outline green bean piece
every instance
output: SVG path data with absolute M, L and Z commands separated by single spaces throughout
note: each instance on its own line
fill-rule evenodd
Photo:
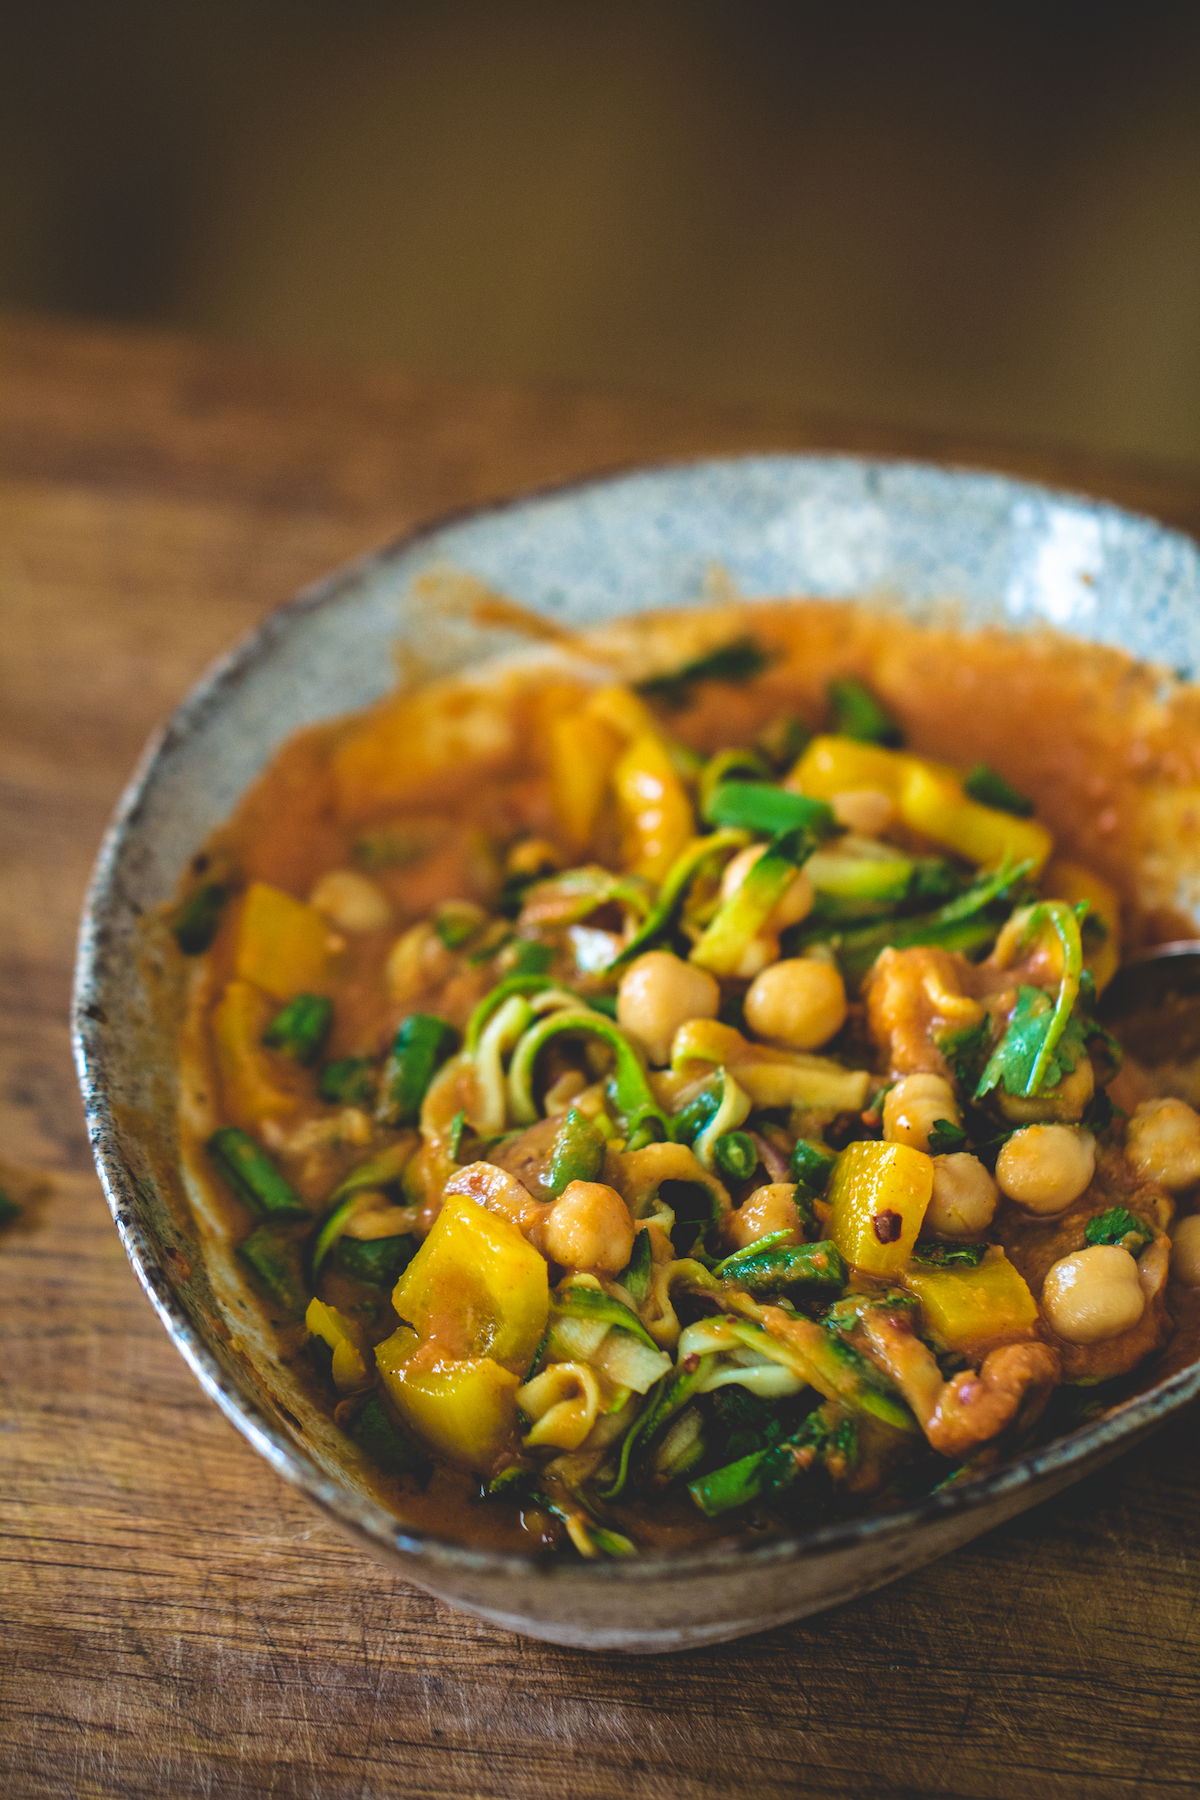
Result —
M 301 993 L 288 1002 L 272 1021 L 263 1035 L 262 1042 L 268 1047 L 287 1055 L 304 1068 L 311 1067 L 319 1057 L 330 1032 L 333 1019 L 333 1002 L 324 996 Z
M 687 704 L 693 684 L 707 679 L 737 684 L 749 681 L 764 671 L 772 661 L 774 653 L 765 649 L 751 634 L 744 634 L 726 644 L 684 664 L 674 671 L 649 677 L 635 684 L 637 691 L 675 709 Z
M 172 928 L 179 949 L 186 955 L 200 955 L 209 949 L 216 935 L 226 904 L 235 891 L 235 884 L 222 881 L 210 881 L 195 888 L 181 903 L 176 912 Z
M 727 1132 L 717 1139 L 713 1147 L 713 1158 L 719 1172 L 731 1180 L 746 1181 L 752 1176 L 757 1166 L 759 1158 L 757 1148 L 749 1134 L 741 1131 Z
M 704 817 L 711 823 L 731 828 L 740 828 L 773 836 L 800 828 L 806 829 L 817 839 L 829 838 L 837 828 L 832 808 L 827 802 L 791 792 L 768 782 L 741 780 L 723 783 L 712 790 L 704 808 Z
M 550 1198 L 556 1198 L 572 1181 L 595 1182 L 603 1169 L 605 1153 L 605 1139 L 599 1130 L 573 1107 L 566 1114 L 553 1145 L 544 1189 Z
M 376 1075 L 372 1059 L 368 1057 L 348 1057 L 329 1062 L 322 1071 L 318 1084 L 318 1097 L 326 1103 L 344 1105 L 366 1105 L 373 1099 L 376 1087 Z
M 874 694 L 854 676 L 830 681 L 827 692 L 834 716 L 833 730 L 839 735 L 892 748 L 901 748 L 905 739 L 899 725 Z
M 410 1233 L 395 1236 L 366 1240 L 355 1239 L 344 1235 L 338 1239 L 334 1264 L 339 1272 L 351 1278 L 374 1286 L 390 1288 L 411 1261 L 419 1246 L 417 1238 Z
M 648 1228 L 636 1231 L 632 1255 L 625 1269 L 616 1278 L 619 1285 L 623 1287 L 639 1307 L 648 1294 L 653 1283 L 654 1269 L 651 1236 Z
M 310 1299 L 302 1280 L 298 1245 L 294 1239 L 282 1237 L 271 1226 L 261 1225 L 237 1247 L 237 1255 L 244 1262 L 268 1297 L 289 1316 L 298 1317 L 304 1314 Z
M 754 1294 L 777 1294 L 799 1286 L 839 1292 L 848 1279 L 847 1265 L 833 1241 L 824 1242 L 787 1247 L 777 1245 L 766 1248 L 755 1246 L 726 1260 L 713 1272 L 725 1279 L 732 1280 Z
M 983 805 L 1024 818 L 1032 817 L 1036 810 L 1034 801 L 1013 788 L 1000 773 L 984 763 L 979 763 L 972 768 L 964 779 L 962 788 L 968 797 Z
M 400 1025 L 382 1075 L 375 1115 L 378 1122 L 393 1128 L 417 1123 L 422 1102 L 436 1072 L 457 1047 L 458 1033 L 447 1021 L 437 1016 L 417 1013 L 409 1016 Z
M 219 1128 L 209 1139 L 206 1146 L 209 1156 L 226 1182 L 256 1217 L 280 1223 L 310 1219 L 310 1212 L 267 1154 L 246 1132 L 232 1126 Z
M 0 1228 L 12 1223 L 22 1215 L 23 1209 L 6 1191 L 0 1188 Z
M 431 1461 L 392 1420 L 377 1396 L 372 1396 L 364 1404 L 348 1428 L 348 1435 L 368 1457 L 390 1476 L 412 1475 L 421 1486 L 425 1485 L 432 1471 Z
M 790 1164 L 790 1171 L 794 1180 L 801 1183 L 813 1193 L 819 1196 L 824 1194 L 837 1159 L 836 1153 L 810 1139 L 800 1138 L 793 1149 Z

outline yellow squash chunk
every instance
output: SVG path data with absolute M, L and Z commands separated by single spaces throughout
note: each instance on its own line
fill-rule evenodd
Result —
M 444 1360 L 489 1358 L 518 1375 L 524 1375 L 545 1332 L 549 1309 L 547 1262 L 508 1220 L 481 1207 L 465 1195 L 448 1196 L 430 1232 L 395 1289 L 393 1300 L 398 1315 L 414 1327 L 422 1344 L 430 1343 Z
M 829 1234 L 849 1264 L 870 1274 L 887 1277 L 898 1272 L 909 1259 L 932 1195 L 933 1165 L 930 1156 L 904 1145 L 871 1141 L 853 1143 L 841 1152 L 832 1174 L 828 1195 L 831 1208 Z
M 658 723 L 646 703 L 629 688 L 621 685 L 611 685 L 597 690 L 588 702 L 587 713 L 611 728 L 621 742 L 625 743 L 645 735 L 657 735 L 659 731 Z
M 549 728 L 549 749 L 552 804 L 560 827 L 573 848 L 580 853 L 587 848 L 594 832 L 621 747 L 620 740 L 611 727 L 586 710 L 552 722 Z
M 263 1046 L 261 1039 L 277 1008 L 272 1000 L 249 982 L 235 979 L 228 984 L 213 1016 L 214 1049 L 226 1111 L 233 1123 L 252 1132 L 264 1118 L 284 1119 L 297 1113 L 306 1094 L 311 1092 L 312 1077 L 297 1067 L 284 1068 L 282 1058 L 275 1058 Z
M 899 795 L 900 811 L 906 825 L 987 869 L 1001 866 L 1006 859 L 1015 864 L 1031 860 L 1035 877 L 1052 853 L 1053 841 L 1048 831 L 1034 820 L 1024 819 L 967 799 L 958 783 L 916 759 L 909 759 L 908 771 Z
M 415 1332 L 401 1327 L 375 1350 L 376 1363 L 388 1392 L 403 1420 L 437 1451 L 456 1462 L 482 1472 L 489 1472 L 502 1452 L 514 1444 L 516 1428 L 516 1396 L 520 1378 L 489 1357 L 449 1360 L 429 1366 L 422 1357 L 415 1368 L 408 1365 L 419 1345 Z
M 901 752 L 835 735 L 818 735 L 809 744 L 792 770 L 785 785 L 814 798 L 829 799 L 838 793 L 866 789 L 878 790 L 898 799 L 913 759 Z
M 868 1071 L 848 1070 L 832 1059 L 806 1053 L 775 1049 L 746 1040 L 737 1030 L 716 1020 L 696 1019 L 679 1027 L 672 1044 L 672 1072 L 698 1077 L 710 1067 L 724 1067 L 756 1107 L 798 1106 L 849 1111 L 862 1110 L 873 1080 Z
M 332 1375 L 335 1385 L 341 1393 L 354 1392 L 369 1385 L 369 1377 L 359 1344 L 357 1328 L 338 1310 L 315 1298 L 308 1305 L 305 1321 L 310 1334 L 326 1343 L 332 1352 Z
M 695 825 L 691 803 L 673 767 L 668 753 L 659 736 L 647 733 L 634 739 L 618 759 L 612 775 L 622 824 L 626 869 L 657 883 L 663 881 L 675 861 L 694 834 Z
M 1092 870 L 1056 856 L 1047 867 L 1040 886 L 1045 897 L 1065 900 L 1074 905 L 1084 900 L 1091 902 L 1092 913 L 1101 920 L 1106 929 L 1106 935 L 1096 949 L 1085 955 L 1085 964 L 1092 971 L 1098 993 L 1102 991 L 1114 974 L 1120 962 L 1120 900 L 1115 888 Z
M 920 1299 L 925 1325 L 947 1349 L 960 1350 L 999 1336 L 1029 1330 L 1038 1319 L 1038 1308 L 1024 1279 L 1002 1253 L 992 1253 L 975 1268 L 931 1269 L 912 1264 L 902 1272 L 903 1285 Z
M 275 886 L 255 881 L 247 890 L 239 922 L 236 949 L 236 974 L 241 980 L 251 982 L 282 1002 L 302 992 L 319 992 L 327 988 L 329 975 L 329 925 L 317 910 Z
M 338 744 L 331 760 L 341 816 L 348 819 L 365 817 L 389 805 L 401 805 L 414 799 L 428 782 L 445 774 L 474 766 L 481 771 L 501 764 L 517 747 L 512 704 L 505 692 L 471 687 L 460 681 L 445 681 L 382 703 Z

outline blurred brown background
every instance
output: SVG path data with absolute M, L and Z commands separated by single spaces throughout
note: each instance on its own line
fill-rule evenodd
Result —
M 178 327 L 268 348 L 299 348 L 527 379 L 644 389 L 823 415 L 1200 462 L 1200 5 L 761 4 L 753 0 L 441 0 L 5 1 L 0 23 L 0 307 Z

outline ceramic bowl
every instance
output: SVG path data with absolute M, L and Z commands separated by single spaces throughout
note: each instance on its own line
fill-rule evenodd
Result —
M 589 625 L 644 607 L 695 603 L 710 565 L 721 564 L 744 595 L 882 596 L 914 616 L 950 598 L 966 623 L 1040 621 L 1192 674 L 1200 664 L 1200 556 L 1190 539 L 1112 507 L 983 473 L 847 458 L 777 456 L 654 469 L 541 495 L 431 526 L 352 566 L 285 606 L 208 674 L 145 753 L 104 840 L 82 921 L 74 1016 L 77 1063 L 97 1165 L 125 1248 L 167 1331 L 209 1395 L 272 1466 L 410 1581 L 513 1630 L 569 1645 L 655 1653 L 737 1637 L 810 1614 L 912 1570 L 1061 1489 L 1134 1443 L 1200 1391 L 1200 1366 L 1178 1374 L 1099 1421 L 987 1475 L 895 1511 L 780 1539 L 594 1564 L 485 1551 L 405 1528 L 339 1465 L 321 1422 L 305 1412 L 266 1342 L 245 1335 L 249 1308 L 206 1266 L 179 1173 L 172 1011 L 146 948 L 145 914 L 172 896 L 188 858 L 297 727 L 371 703 L 389 686 L 396 642 L 417 646 L 432 673 L 521 648 L 513 634 L 436 618 L 410 594 L 414 577 L 445 561 L 565 624 Z

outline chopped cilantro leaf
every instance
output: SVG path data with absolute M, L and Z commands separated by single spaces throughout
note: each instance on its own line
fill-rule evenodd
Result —
M 1005 1032 L 992 1054 L 975 1091 L 975 1100 L 980 1100 L 1000 1085 L 1011 1096 L 1025 1096 L 1036 1064 L 1049 1035 L 1054 1018 L 1054 1008 L 1047 994 L 1040 989 L 1022 985 L 1018 991 L 1018 1000 Z M 1051 1090 L 1073 1069 L 1086 1050 L 1085 1025 L 1072 1013 L 1046 1065 L 1040 1087 L 1043 1092 Z
M 928 1143 L 929 1154 L 933 1156 L 954 1154 L 966 1150 L 968 1145 L 968 1135 L 959 1127 L 944 1119 L 938 1119 L 934 1123 L 929 1134 Z
M 1153 1240 L 1153 1230 L 1145 1222 L 1118 1205 L 1091 1219 L 1084 1230 L 1088 1245 L 1121 1245 L 1136 1256 Z
M 988 1248 L 987 1243 L 965 1243 L 933 1238 L 919 1239 L 912 1252 L 913 1260 L 922 1264 L 935 1267 L 960 1267 L 975 1268 L 981 1262 Z
M 945 1059 L 951 1075 L 960 1087 L 970 1092 L 976 1088 L 988 1059 L 992 1026 L 991 1015 L 986 1015 L 978 1024 L 953 1032 L 941 1032 L 936 1039 L 937 1046 Z
M 713 680 L 734 683 L 749 681 L 764 671 L 772 659 L 770 654 L 752 635 L 744 635 L 670 672 L 649 677 L 636 684 L 637 691 L 646 696 L 660 700 L 669 706 L 678 707 L 688 703 L 691 687 L 700 681 Z
M 1032 817 L 1035 811 L 1034 802 L 1016 790 L 995 770 L 985 763 L 979 763 L 973 767 L 963 781 L 963 788 L 966 795 L 980 804 L 1024 818 Z

